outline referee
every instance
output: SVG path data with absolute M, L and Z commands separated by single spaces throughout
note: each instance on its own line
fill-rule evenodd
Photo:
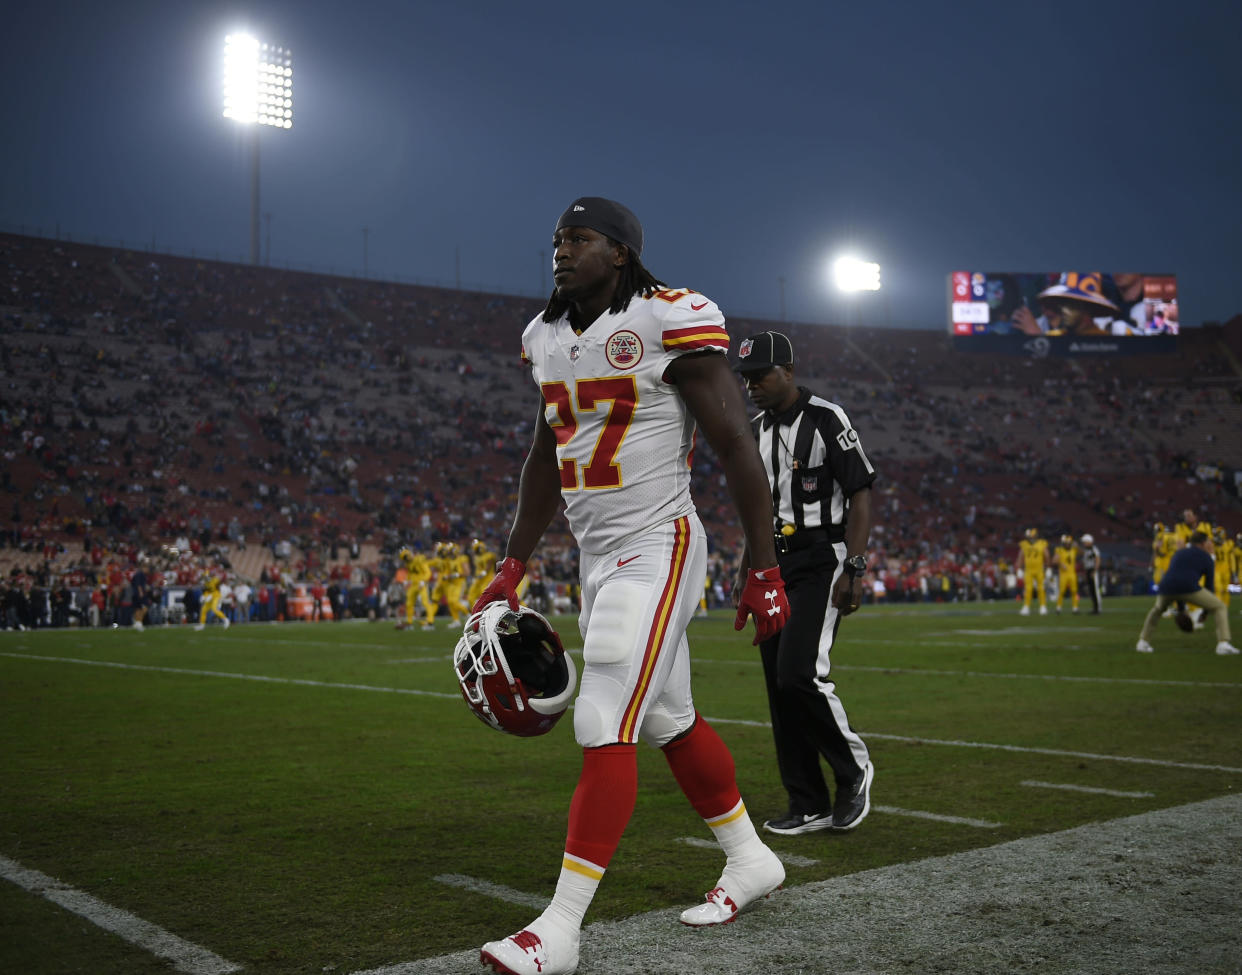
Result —
M 871 486 L 877 476 L 843 408 L 795 384 L 793 345 L 783 333 L 768 331 L 741 342 L 737 367 L 753 403 L 762 411 L 752 422 L 772 493 L 776 550 L 790 605 L 790 621 L 779 634 L 760 646 L 780 775 L 790 800 L 786 815 L 764 822 L 764 829 L 784 836 L 826 829 L 848 830 L 857 826 L 869 812 L 873 767 L 866 744 L 851 728 L 831 674 L 830 654 L 842 618 L 860 608 L 871 519 Z M 822 755 L 832 770 L 837 798 L 834 804 L 819 761 Z M 738 577 L 744 581 L 749 564 L 749 553 L 744 551 Z

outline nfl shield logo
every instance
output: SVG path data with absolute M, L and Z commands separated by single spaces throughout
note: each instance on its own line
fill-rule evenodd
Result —
M 805 476 L 801 478 L 803 492 L 812 493 L 817 490 L 817 476 Z
M 751 353 L 753 346 L 753 340 L 748 338 L 743 340 L 740 345 L 738 354 L 740 358 L 747 358 Z
M 571 362 L 576 361 L 579 357 L 580 351 L 579 346 L 576 345 L 570 348 L 569 357 Z

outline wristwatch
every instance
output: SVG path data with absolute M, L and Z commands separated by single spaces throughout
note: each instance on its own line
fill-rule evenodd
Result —
M 846 569 L 852 577 L 856 577 L 865 573 L 867 568 L 865 555 L 856 555 L 845 560 L 844 565 Z

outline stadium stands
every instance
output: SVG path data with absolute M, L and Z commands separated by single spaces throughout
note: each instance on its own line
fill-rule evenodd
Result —
M 386 559 L 401 543 L 427 548 L 440 538 L 501 542 L 512 516 L 519 468 L 529 441 L 536 398 L 517 356 L 519 330 L 543 305 L 538 300 L 286 271 L 0 233 L 5 288 L 0 303 L 0 355 L 5 381 L 0 407 L 2 573 L 50 562 L 52 573 L 88 560 L 83 538 L 124 559 L 161 550 L 183 535 L 228 557 L 234 574 L 256 579 L 273 557 L 303 573 L 351 564 L 390 574 Z M 776 326 L 794 338 L 802 381 L 846 406 L 881 474 L 876 534 L 878 556 L 897 577 L 947 576 L 952 592 L 980 592 L 985 575 L 1004 576 L 1023 528 L 1033 524 L 1049 535 L 1090 530 L 1106 549 L 1144 551 L 1151 524 L 1191 506 L 1235 529 L 1242 528 L 1242 506 L 1220 478 L 1242 465 L 1242 317 L 1221 326 L 1184 329 L 1176 355 L 1088 361 L 959 353 L 944 332 L 730 319 L 734 338 Z M 716 549 L 727 562 L 740 540 L 718 466 L 705 448 L 696 457 L 695 494 Z M 549 539 L 550 562 L 572 565 L 563 522 Z

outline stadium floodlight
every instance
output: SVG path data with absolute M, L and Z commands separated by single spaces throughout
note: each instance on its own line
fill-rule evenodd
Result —
M 262 43 L 249 34 L 229 34 L 225 39 L 223 116 L 244 124 L 256 124 L 285 129 L 292 129 L 293 109 L 293 76 L 291 52 L 283 48 Z
M 251 128 L 252 166 L 251 204 L 251 263 L 257 265 L 259 261 L 259 143 L 258 130 L 260 126 L 289 130 L 293 123 L 293 74 L 291 53 L 288 49 L 263 43 L 249 34 L 235 33 L 225 37 L 224 67 L 223 116 Z
M 877 291 L 881 289 L 879 264 L 868 262 L 852 256 L 841 256 L 833 263 L 833 279 L 838 290 L 849 293 L 864 291 Z

